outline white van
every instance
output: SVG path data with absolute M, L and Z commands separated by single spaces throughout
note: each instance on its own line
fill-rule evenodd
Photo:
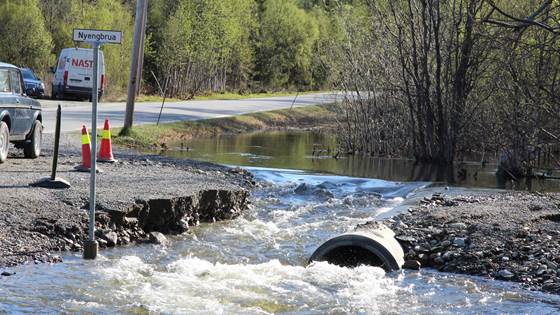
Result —
M 66 48 L 61 51 L 56 69 L 53 69 L 54 73 L 54 77 L 52 85 L 52 99 L 63 99 L 71 97 L 91 100 L 93 84 L 93 49 L 81 48 Z M 98 87 L 99 99 L 103 94 L 106 83 L 104 56 L 101 50 L 99 56 Z

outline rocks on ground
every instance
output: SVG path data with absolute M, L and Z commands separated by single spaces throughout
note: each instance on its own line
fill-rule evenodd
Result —
M 206 163 L 127 153 L 121 153 L 118 163 L 103 165 L 104 172 L 98 175 L 96 226 L 96 236 L 101 248 L 124 245 L 138 241 L 149 241 L 149 233 L 179 234 L 200 223 L 236 218 L 249 204 L 247 188 L 252 187 L 253 179 L 247 172 Z M 72 187 L 66 190 L 56 190 L 28 187 L 30 183 L 50 173 L 51 157 L 42 157 L 36 160 L 18 159 L 12 156 L 0 168 L 11 175 L 0 177 L 0 192 L 2 199 L 0 206 L 0 267 L 11 266 L 23 263 L 57 262 L 61 260 L 58 254 L 62 251 L 80 251 L 87 237 L 89 198 L 89 174 L 72 171 L 74 166 L 80 163 L 80 155 L 70 150 L 61 150 L 57 175 L 71 181 Z
M 404 248 L 407 269 L 416 269 L 420 266 L 434 268 L 440 271 L 461 273 L 519 282 L 525 287 L 560 294 L 560 196 L 556 194 L 536 194 L 516 192 L 508 192 L 476 197 L 460 197 L 450 198 L 437 194 L 422 201 L 420 206 L 409 209 L 408 213 L 401 214 L 389 220 L 389 224 L 396 234 L 397 239 Z
M 149 241 L 155 244 L 162 245 L 166 245 L 168 242 L 167 238 L 161 233 L 159 232 L 150 232 L 149 235 Z

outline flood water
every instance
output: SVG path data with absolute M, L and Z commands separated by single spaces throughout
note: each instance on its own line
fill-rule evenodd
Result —
M 84 261 L 78 256 L 66 255 L 64 264 L 21 266 L 11 269 L 17 275 L 0 278 L 0 313 L 39 313 L 205 314 L 557 314 L 560 310 L 560 300 L 557 296 L 523 290 L 515 284 L 474 277 L 440 273 L 427 269 L 420 272 L 404 271 L 385 273 L 381 268 L 364 266 L 352 269 L 321 263 L 306 264 L 310 255 L 324 241 L 369 220 L 390 216 L 396 207 L 429 185 L 427 181 L 382 180 L 285 169 L 289 156 L 275 144 L 269 142 L 270 150 L 278 150 L 276 155 L 259 154 L 242 152 L 229 153 L 223 147 L 220 155 L 230 158 L 222 163 L 243 165 L 242 161 L 266 160 L 280 164 L 264 167 L 251 167 L 259 187 L 253 191 L 253 203 L 250 209 L 236 220 L 202 225 L 193 228 L 190 233 L 173 237 L 169 246 L 150 245 L 134 246 L 103 251 L 97 261 Z M 300 157 L 291 157 L 302 164 L 290 168 L 308 169 L 315 163 L 305 156 L 306 147 L 294 150 Z M 304 183 L 308 189 L 295 189 Z M 264 142 L 256 148 L 266 147 L 268 143 Z
M 294 169 L 348 176 L 383 179 L 395 181 L 424 181 L 439 182 L 448 185 L 464 187 L 503 188 L 522 190 L 527 190 L 527 184 L 524 180 L 518 183 L 510 182 L 506 183 L 506 187 L 501 187 L 495 175 L 497 168 L 495 156 L 487 155 L 484 159 L 490 162 L 482 166 L 481 162 L 471 161 L 456 163 L 453 168 L 447 167 L 441 167 L 431 164 L 419 164 L 411 160 L 338 155 L 335 159 L 337 145 L 335 136 L 321 133 L 297 131 L 267 131 L 254 133 L 202 139 L 175 144 L 172 149 L 164 154 L 181 158 L 191 158 L 229 165 Z M 560 191 L 560 180 L 543 180 L 533 179 L 531 183 L 531 189 L 537 191 Z

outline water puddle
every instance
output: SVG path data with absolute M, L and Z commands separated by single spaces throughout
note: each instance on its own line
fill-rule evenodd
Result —
M 471 314 L 502 314 L 513 313 L 552 314 L 560 312 L 560 299 L 556 296 L 522 290 L 514 284 L 430 271 L 385 273 L 381 268 L 362 266 L 352 270 L 324 263 L 315 263 L 306 267 L 309 256 L 323 241 L 391 210 L 428 184 L 424 182 L 401 182 L 306 173 L 301 171 L 253 168 L 260 187 L 253 194 L 253 206 L 240 219 L 198 226 L 188 234 L 173 237 L 170 246 L 141 245 L 104 251 L 97 261 L 84 261 L 78 256 L 67 256 L 62 264 L 15 267 L 16 276 L 0 278 L 0 313 L 45 313 L 200 314 L 376 314 L 382 313 Z

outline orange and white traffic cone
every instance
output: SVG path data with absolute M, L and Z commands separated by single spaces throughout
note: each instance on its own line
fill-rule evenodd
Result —
M 118 161 L 113 157 L 111 138 L 111 133 L 108 119 L 105 119 L 104 129 L 102 133 L 102 137 L 100 149 L 98 156 L 98 161 L 103 162 L 108 162 L 113 163 Z
M 89 172 L 91 169 L 91 148 L 90 135 L 89 137 L 88 131 L 85 125 L 82 128 L 82 164 L 78 166 L 75 167 L 76 170 L 83 172 Z

